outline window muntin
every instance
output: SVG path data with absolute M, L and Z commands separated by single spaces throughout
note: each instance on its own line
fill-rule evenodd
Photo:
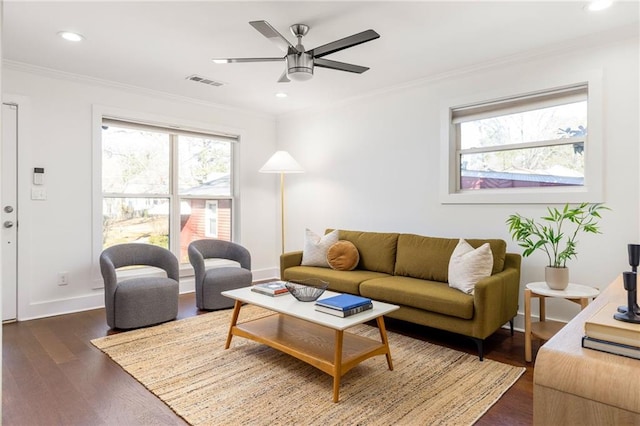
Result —
M 102 135 L 103 230 L 102 248 L 124 242 L 144 242 L 171 249 L 182 263 L 188 262 L 187 246 L 190 242 L 197 239 L 214 237 L 232 241 L 233 174 L 232 165 L 233 144 L 236 139 L 192 132 L 183 132 L 160 127 L 103 118 Z M 212 219 L 207 211 L 206 203 L 215 203 L 220 206 L 216 215 L 215 229 L 211 229 Z
M 585 174 L 585 147 L 587 140 L 587 85 L 512 98 L 502 102 L 492 102 L 452 110 L 452 121 L 456 139 L 456 191 L 499 190 L 509 188 L 523 188 L 557 186 L 583 186 Z

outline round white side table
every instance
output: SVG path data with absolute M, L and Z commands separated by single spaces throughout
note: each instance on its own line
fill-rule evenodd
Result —
M 565 299 L 578 304 L 584 309 L 588 304 L 590 299 L 595 297 L 599 294 L 599 290 L 593 287 L 577 284 L 570 283 L 565 290 L 554 290 L 549 288 L 545 282 L 533 282 L 526 285 L 525 294 L 525 362 L 532 362 L 532 346 L 531 342 L 532 338 L 537 338 L 543 340 L 548 340 L 560 330 L 566 324 L 558 321 L 546 321 L 546 312 L 545 299 L 549 297 Z M 531 297 L 539 298 L 539 322 L 531 322 Z

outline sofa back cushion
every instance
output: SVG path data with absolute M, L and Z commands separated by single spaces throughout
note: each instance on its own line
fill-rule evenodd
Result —
M 495 274 L 504 270 L 505 261 L 507 244 L 505 240 L 499 239 L 464 239 L 474 248 L 478 248 L 485 243 L 489 243 L 493 256 L 493 266 L 491 274 Z
M 402 234 L 398 236 L 397 256 L 394 274 L 428 280 L 443 282 L 448 282 L 448 272 L 449 260 L 460 239 L 428 237 L 411 234 Z M 492 274 L 503 271 L 506 252 L 506 241 L 498 239 L 465 239 L 474 249 L 485 243 L 489 243 L 493 256 L 493 263 Z
M 349 241 L 355 245 L 358 251 L 360 259 L 356 269 L 393 274 L 395 265 L 398 233 L 385 233 L 339 230 L 339 239 Z

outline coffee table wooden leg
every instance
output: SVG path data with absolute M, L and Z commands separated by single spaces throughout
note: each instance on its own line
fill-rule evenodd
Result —
M 344 332 L 341 330 L 336 330 L 335 335 L 335 352 L 334 357 L 333 390 L 333 402 L 336 403 L 339 401 L 339 394 L 342 371 L 342 360 L 343 340 Z
M 238 318 L 239 314 L 242 304 L 243 303 L 238 300 L 236 300 L 234 305 L 234 309 L 232 314 L 232 318 L 228 333 L 227 340 L 226 339 L 225 349 L 229 349 L 231 341 L 233 335 L 232 332 L 233 328 L 237 323 Z
M 385 347 L 386 351 L 386 357 L 389 369 L 389 370 L 393 370 L 393 365 L 389 346 L 388 341 L 388 337 L 386 332 L 386 328 L 384 322 L 384 318 L 385 317 L 381 316 L 376 319 L 377 325 L 379 329 L 381 340 Z

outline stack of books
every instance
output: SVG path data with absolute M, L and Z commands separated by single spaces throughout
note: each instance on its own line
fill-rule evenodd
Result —
M 608 303 L 593 315 L 590 319 L 585 322 L 585 335 L 582 340 L 582 347 L 624 356 L 637 359 L 640 359 L 640 324 L 636 324 L 624 322 L 614 319 L 613 316 L 617 311 L 619 303 Z
M 315 310 L 321 312 L 340 317 L 347 317 L 374 308 L 371 299 L 348 294 L 341 294 L 339 295 L 327 298 L 316 301 Z
M 288 290 L 285 285 L 285 281 L 276 281 L 272 282 L 252 285 L 251 291 L 274 297 L 286 294 L 288 294 Z

